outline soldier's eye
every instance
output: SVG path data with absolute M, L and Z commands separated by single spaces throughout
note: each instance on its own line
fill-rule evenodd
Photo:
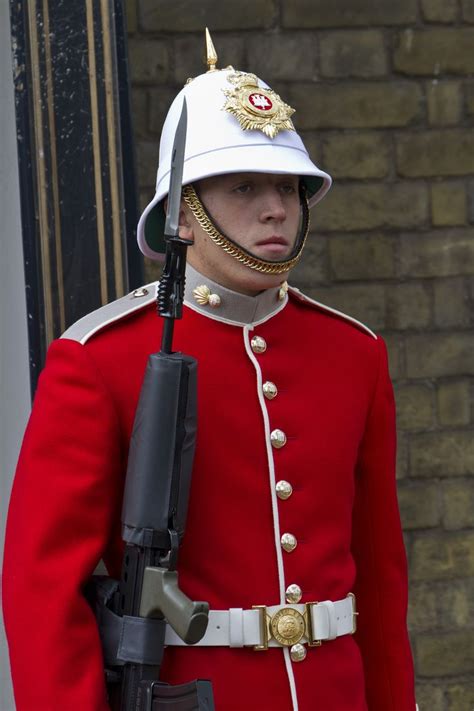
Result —
M 244 194 L 250 192 L 252 189 L 252 185 L 249 183 L 242 183 L 244 184 L 240 184 L 233 189 L 236 193 Z

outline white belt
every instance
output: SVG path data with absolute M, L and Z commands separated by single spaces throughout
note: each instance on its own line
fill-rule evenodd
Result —
M 205 635 L 197 645 L 188 645 L 167 625 L 164 645 L 181 646 L 218 646 L 241 647 L 251 646 L 258 650 L 273 647 L 290 646 L 299 642 L 316 646 L 326 640 L 332 640 L 340 636 L 355 633 L 356 621 L 355 597 L 350 593 L 345 599 L 337 601 L 325 601 L 316 603 L 263 606 L 257 606 L 252 609 L 232 608 L 228 610 L 210 610 L 209 615 L 209 623 Z

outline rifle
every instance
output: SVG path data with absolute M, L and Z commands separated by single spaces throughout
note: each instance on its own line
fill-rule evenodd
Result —
M 166 257 L 157 297 L 158 313 L 165 319 L 160 352 L 149 355 L 136 413 L 130 445 L 122 514 L 122 536 L 126 544 L 120 583 L 103 578 L 96 589 L 95 603 L 106 667 L 110 704 L 114 711 L 214 711 L 212 688 L 209 681 L 199 680 L 175 686 L 164 685 L 159 679 L 167 622 L 188 645 L 201 640 L 207 628 L 209 607 L 207 602 L 193 602 L 178 588 L 177 562 L 179 546 L 184 534 L 195 445 L 197 398 L 197 363 L 194 358 L 172 350 L 174 320 L 181 317 L 184 292 L 186 253 L 189 242 L 179 237 L 179 214 L 187 119 L 185 100 L 174 140 L 165 231 Z

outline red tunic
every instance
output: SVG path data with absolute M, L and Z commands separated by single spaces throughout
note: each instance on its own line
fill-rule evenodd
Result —
M 192 598 L 209 602 L 212 610 L 284 603 L 285 586 L 296 582 L 303 590 L 302 602 L 344 598 L 351 590 L 358 596 L 358 632 L 309 649 L 305 661 L 293 664 L 279 647 L 258 653 L 248 648 L 167 648 L 162 677 L 174 683 L 199 677 L 212 679 L 217 710 L 328 711 L 415 711 L 412 661 L 406 627 L 407 584 L 405 556 L 396 497 L 394 406 L 384 343 L 357 325 L 293 294 L 284 308 L 260 324 L 248 326 L 222 322 L 186 307 L 183 320 L 176 324 L 175 349 L 195 356 L 199 362 L 198 436 L 187 527 L 179 564 L 181 588 Z M 151 304 L 99 330 L 84 344 L 66 338 L 52 343 L 41 378 L 15 478 L 8 521 L 3 580 L 4 609 L 17 711 L 105 711 L 107 707 L 99 639 L 93 616 L 80 591 L 102 556 L 112 576 L 120 576 L 121 559 L 120 510 L 129 439 L 147 356 L 159 348 L 161 324 Z M 282 478 L 292 483 L 293 495 L 284 501 L 275 497 L 274 483 Z M 287 444 L 279 450 L 269 446 L 269 432 L 277 427 L 287 434 Z M 279 548 L 283 531 L 293 533 L 299 545 L 290 554 Z M 249 342 L 255 334 L 265 338 L 267 351 L 254 355 Z M 262 382 L 275 382 L 279 394 L 271 401 L 262 396 Z M 296 689 L 297 703 L 291 695 L 291 684 Z

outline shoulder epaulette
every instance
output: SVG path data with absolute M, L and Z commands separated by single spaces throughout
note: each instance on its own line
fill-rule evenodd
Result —
M 314 300 L 302 293 L 299 289 L 290 286 L 289 289 L 294 295 L 302 301 L 312 305 L 323 311 L 325 311 L 335 315 L 358 327 L 377 340 L 377 336 L 371 329 L 361 322 L 346 314 L 333 308 Z
M 135 290 L 124 296 L 88 314 L 73 324 L 62 334 L 61 338 L 71 339 L 84 344 L 96 333 L 107 326 L 143 308 L 156 300 L 156 294 L 157 282 L 153 282 Z

